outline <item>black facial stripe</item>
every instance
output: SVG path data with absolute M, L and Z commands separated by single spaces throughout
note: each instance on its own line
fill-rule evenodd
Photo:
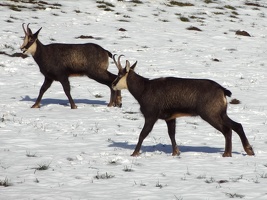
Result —
M 29 41 L 24 47 L 24 49 L 28 50 L 35 41 L 36 40 L 29 39 Z
M 119 76 L 113 81 L 112 85 L 113 83 L 114 86 L 118 84 L 118 83 L 121 78 Z

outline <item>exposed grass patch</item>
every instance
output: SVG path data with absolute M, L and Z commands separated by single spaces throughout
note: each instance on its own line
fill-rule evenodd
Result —
M 0 186 L 7 187 L 11 186 L 12 185 L 8 180 L 6 177 L 5 180 L 0 180 Z
M 218 15 L 224 15 L 226 13 L 220 12 L 213 12 L 213 14 Z
M 156 187 L 160 188 L 161 190 L 163 187 L 163 186 L 159 181 L 156 183 Z
M 37 153 L 32 153 L 27 151 L 26 154 L 27 157 L 37 157 L 36 154 Z
M 159 19 L 159 21 L 164 22 L 169 22 L 169 20 L 165 19 Z
M 111 8 L 116 7 L 111 3 L 103 1 L 97 1 L 95 2 L 101 5 L 96 6 L 99 8 L 104 10 L 105 11 L 115 11 Z
M 170 1 L 168 5 L 171 6 L 175 6 L 184 7 L 189 6 L 193 6 L 195 5 L 191 3 L 187 3 L 176 1 Z
M 59 9 L 60 5 L 61 7 L 62 5 L 58 3 L 49 3 L 45 1 L 31 0 L 9 0 L 9 2 L 7 3 L 0 3 L 0 6 L 5 6 L 10 8 L 8 9 L 19 12 L 23 10 L 23 9 L 25 10 L 27 9 L 33 11 L 41 10 L 45 10 L 47 8 L 55 9 Z M 20 3 L 20 5 L 17 4 Z M 27 6 L 30 5 L 32 6 Z
M 204 3 L 209 4 L 209 3 L 213 3 L 213 0 L 204 0 Z
M 132 166 L 128 167 L 129 166 L 125 166 L 123 170 L 125 172 L 133 172 L 134 170 L 133 171 Z
M 133 0 L 130 2 L 138 4 L 142 4 L 143 2 L 139 0 Z
M 108 179 L 113 178 L 116 176 L 107 173 L 107 172 L 103 174 L 102 174 L 97 173 L 97 175 L 93 177 L 96 179 Z
M 236 10 L 236 8 L 230 5 L 226 5 L 223 7 L 231 10 Z
M 37 167 L 32 168 L 36 170 L 35 171 L 34 173 L 37 171 L 42 171 L 47 170 L 51 167 L 50 166 L 51 163 L 47 164 L 39 164 L 38 167 Z
M 243 195 L 235 193 L 231 194 L 233 193 L 225 193 L 227 197 L 228 196 L 230 198 L 243 198 L 246 196 L 244 195 Z
M 208 184 L 216 182 L 214 181 L 216 180 L 212 177 L 210 177 L 210 178 L 205 180 L 205 183 L 209 183 Z
M 117 21 L 124 22 L 131 22 L 128 20 L 124 19 L 120 19 Z
M 94 94 L 95 98 L 103 98 L 103 95 L 99 94 L 95 94 L 95 96 Z
M 259 7 L 265 7 L 257 3 L 246 2 L 245 5 Z

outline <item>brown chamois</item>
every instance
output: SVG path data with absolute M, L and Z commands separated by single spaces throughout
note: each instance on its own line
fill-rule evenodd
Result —
M 44 45 L 38 40 L 38 35 L 42 27 L 37 32 L 33 34 L 28 23 L 26 31 L 23 23 L 22 25 L 25 34 L 24 41 L 21 47 L 22 52 L 31 54 L 38 65 L 41 73 L 45 76 L 44 82 L 40 89 L 39 95 L 35 103 L 31 108 L 39 108 L 42 96 L 51 85 L 53 81 L 59 81 L 62 85 L 65 93 L 70 103 L 72 110 L 77 108 L 71 96 L 69 78 L 71 76 L 81 76 L 85 75 L 92 79 L 109 87 L 111 91 L 110 101 L 107 106 L 121 106 L 121 92 L 112 90 L 112 83 L 117 76 L 107 71 L 109 63 L 109 57 L 112 58 L 112 54 L 98 45 L 93 43 L 79 44 L 63 44 L 57 43 Z
M 119 71 L 118 76 L 113 83 L 113 89 L 116 90 L 128 89 L 131 94 L 133 95 L 140 105 L 140 109 L 145 119 L 145 124 L 140 134 L 139 139 L 132 156 L 138 156 L 143 141 L 151 131 L 156 121 L 159 119 L 165 120 L 168 128 L 168 132 L 172 145 L 172 155 L 175 156 L 180 154 L 175 138 L 176 118 L 184 116 L 199 116 L 216 129 L 223 133 L 225 140 L 225 150 L 222 157 L 232 157 L 232 130 L 234 130 L 239 136 L 242 142 L 243 148 L 248 155 L 254 155 L 254 152 L 244 132 L 242 125 L 230 119 L 227 114 L 227 103 L 226 96 L 231 96 L 231 92 L 212 80 L 202 79 L 190 79 L 169 77 L 150 80 L 139 75 L 134 72 L 137 61 L 131 66 L 127 59 L 125 68 L 122 68 L 119 55 L 118 61 L 115 60 L 115 56 L 114 54 L 113 59 Z

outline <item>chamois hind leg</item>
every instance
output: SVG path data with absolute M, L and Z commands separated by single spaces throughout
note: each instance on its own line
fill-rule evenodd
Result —
M 200 116 L 212 126 L 223 134 L 225 138 L 225 150 L 223 154 L 223 157 L 232 157 L 232 130 L 229 126 L 224 123 L 222 119 L 220 114 L 215 114 L 217 115 L 214 115 L 206 117 Z
M 176 119 L 172 119 L 170 120 L 166 120 L 166 122 L 168 129 L 168 133 L 172 144 L 172 148 L 173 152 L 172 151 L 172 156 L 180 155 L 180 152 L 178 147 L 177 146 L 175 138 L 176 121 Z
M 70 93 L 70 84 L 68 78 L 69 77 L 63 77 L 63 78 L 58 81 L 62 84 L 62 85 L 65 93 L 71 105 L 71 109 L 77 109 L 77 107 L 74 102 Z
M 108 71 L 104 70 L 102 70 L 98 72 L 94 78 L 91 74 L 87 74 L 89 78 L 91 78 L 102 84 L 107 85 L 110 89 L 110 100 L 108 104 L 108 107 L 117 106 L 117 107 L 121 107 L 122 104 L 121 99 L 121 92 L 119 91 L 114 91 L 112 87 L 112 84 L 114 80 L 115 80 L 117 76 L 113 74 Z M 96 77 L 98 78 L 95 78 Z
M 46 77 L 45 78 L 44 82 L 40 89 L 38 97 L 36 101 L 32 107 L 30 108 L 38 108 L 40 107 L 40 103 L 43 96 L 43 95 L 51 85 L 53 82 L 53 80 Z
M 139 136 L 139 139 L 134 151 L 131 156 L 138 156 L 140 153 L 141 146 L 143 142 L 144 139 L 146 138 L 153 128 L 154 125 L 157 120 L 158 119 L 156 119 L 152 117 L 153 118 L 145 118 L 145 123 L 143 128 Z
M 112 89 L 113 88 L 108 85 L 110 89 L 111 94 L 110 97 L 110 102 L 108 103 L 108 107 L 113 107 L 111 106 L 117 107 L 121 107 L 122 105 L 121 91 L 119 90 L 116 91 Z
M 242 126 L 241 124 L 234 121 L 227 116 L 227 114 L 226 114 L 222 117 L 225 124 L 226 124 L 238 134 L 241 140 L 243 147 L 245 151 L 248 155 L 255 155 L 252 147 L 249 143 L 249 142 L 246 136 Z

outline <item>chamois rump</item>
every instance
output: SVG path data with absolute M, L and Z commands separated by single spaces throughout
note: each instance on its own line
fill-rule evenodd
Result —
M 131 94 L 133 95 L 140 105 L 140 109 L 145 119 L 145 123 L 139 136 L 139 140 L 132 155 L 137 157 L 140 153 L 140 149 L 143 141 L 151 131 L 156 121 L 159 119 L 165 120 L 168 128 L 168 132 L 172 145 L 172 154 L 173 156 L 181 154 L 177 146 L 175 138 L 176 120 L 177 117 L 190 116 L 199 116 L 224 135 L 225 139 L 225 150 L 222 157 L 232 157 L 232 130 L 234 130 L 239 136 L 242 142 L 243 148 L 248 155 L 254 155 L 254 151 L 248 141 L 241 124 L 234 121 L 227 116 L 227 103 L 226 96 L 231 96 L 231 92 L 214 81 L 205 79 L 192 79 L 169 77 L 150 80 L 135 73 L 134 69 L 137 63 L 137 61 L 131 66 L 127 59 L 125 68 L 121 68 L 120 55 L 117 62 L 114 54 L 113 59 L 119 71 L 116 79 L 113 83 L 113 89 L 116 90 L 128 89 Z
M 59 81 L 62 85 L 65 93 L 70 103 L 72 109 L 76 109 L 77 107 L 74 102 L 70 93 L 70 88 L 69 77 L 74 76 L 83 76 L 85 75 L 92 79 L 109 87 L 111 92 L 110 100 L 107 106 L 121 106 L 121 92 L 112 90 L 112 83 L 117 76 L 107 71 L 109 63 L 109 57 L 112 58 L 112 54 L 98 45 L 93 43 L 79 44 L 66 44 L 56 43 L 45 45 L 42 44 L 38 38 L 38 35 L 42 27 L 37 32 L 33 34 L 28 23 L 26 31 L 23 22 L 22 27 L 25 34 L 24 41 L 21 47 L 22 52 L 31 54 L 38 65 L 42 74 L 43 74 L 45 78 L 43 84 L 40 89 L 38 97 L 32 108 L 39 108 L 41 100 L 44 94 L 54 81 Z

